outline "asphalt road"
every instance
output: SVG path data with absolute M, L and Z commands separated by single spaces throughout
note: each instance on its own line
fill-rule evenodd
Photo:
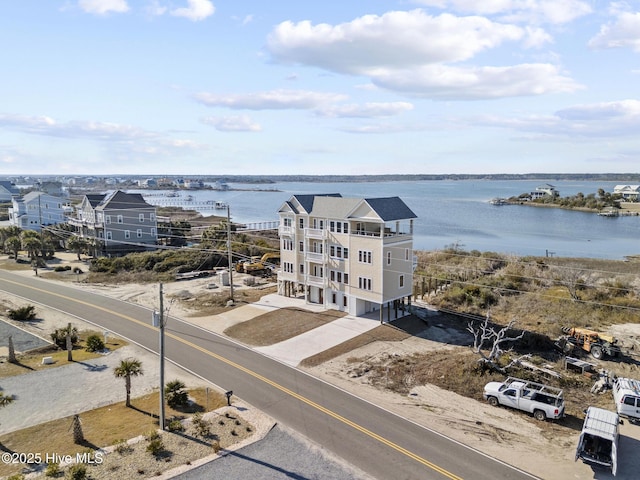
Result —
M 226 390 L 233 390 L 234 394 L 368 474 L 378 479 L 474 479 L 509 480 L 528 479 L 532 477 L 423 427 L 408 421 L 298 370 L 275 361 L 221 336 L 171 317 L 166 326 L 165 351 L 167 358 Z M 101 329 L 112 331 L 153 351 L 158 349 L 158 331 L 151 326 L 151 310 L 139 306 L 33 277 L 24 277 L 0 270 L 0 289 L 24 298 L 31 302 L 46 305 L 95 324 Z

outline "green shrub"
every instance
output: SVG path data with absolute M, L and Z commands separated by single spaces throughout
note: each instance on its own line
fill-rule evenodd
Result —
M 192 416 L 192 423 L 194 430 L 195 436 L 203 438 L 208 437 L 211 433 L 210 429 L 212 424 L 208 421 L 202 418 L 202 414 L 197 413 Z
M 185 384 L 179 380 L 174 380 L 166 384 L 165 393 L 167 400 L 168 405 L 172 408 L 183 407 L 188 404 L 188 394 L 185 388 Z
M 115 442 L 114 441 L 115 451 L 116 452 L 121 455 L 132 452 L 132 448 L 124 439 L 120 439 Z
M 46 468 L 45 471 L 45 476 L 48 477 L 57 477 L 60 475 L 61 471 L 60 467 L 58 463 L 48 463 Z
M 84 480 L 88 479 L 87 470 L 86 466 L 83 464 L 73 464 L 67 472 L 66 478 L 70 480 Z
M 9 318 L 16 321 L 25 321 L 34 320 L 36 317 L 35 310 L 35 306 L 31 305 L 21 307 L 14 309 L 10 309 L 8 313 Z
M 161 455 L 165 448 L 162 440 L 158 435 L 158 438 L 153 438 L 155 439 L 150 440 L 147 446 L 146 451 L 150 453 L 155 456 L 157 456 Z
M 103 341 L 99 335 L 93 334 L 88 337 L 86 342 L 86 346 L 85 350 L 91 352 L 97 352 L 105 350 L 105 345 Z
M 171 432 L 182 432 L 186 429 L 185 428 L 181 421 L 176 419 L 177 420 L 172 420 L 168 425 L 167 429 Z
M 63 266 L 59 265 L 54 268 L 54 272 L 62 272 L 71 270 L 71 268 L 69 265 L 65 265 Z
M 7 480 L 23 480 L 25 479 L 25 475 L 23 474 L 15 474 L 8 477 L 7 476 Z

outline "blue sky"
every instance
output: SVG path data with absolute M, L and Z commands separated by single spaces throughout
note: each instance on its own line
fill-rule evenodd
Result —
M 29 174 L 145 174 L 222 175 L 226 174 L 551 173 L 639 172 L 640 142 L 640 1 L 610 2 L 591 0 L 328 0 L 322 1 L 164 0 L 6 0 L 0 18 L 0 92 L 0 175 Z

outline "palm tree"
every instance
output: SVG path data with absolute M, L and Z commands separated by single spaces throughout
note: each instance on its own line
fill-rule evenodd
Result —
M 30 259 L 35 260 L 42 248 L 42 244 L 40 239 L 36 237 L 30 236 L 25 236 L 22 241 L 22 245 L 23 249 L 27 251 Z
M 13 254 L 17 263 L 19 253 L 22 247 L 22 242 L 18 236 L 12 236 L 7 239 L 5 243 L 5 247 Z
M 118 378 L 125 378 L 126 400 L 125 404 L 127 407 L 131 407 L 130 399 L 131 383 L 131 377 L 136 376 L 143 375 L 143 373 L 140 360 L 132 358 L 128 358 L 121 361 L 120 365 L 114 368 L 114 375 Z
M 78 261 L 82 260 L 81 259 L 81 254 L 86 252 L 88 246 L 87 242 L 83 238 L 76 236 L 72 236 L 67 242 L 67 249 L 71 250 L 77 254 Z

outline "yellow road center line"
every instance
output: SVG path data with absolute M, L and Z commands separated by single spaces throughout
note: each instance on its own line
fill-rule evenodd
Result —
M 201 352 L 245 373 L 316 409 L 321 412 L 351 427 L 412 459 L 426 466 L 452 480 L 462 480 L 462 478 L 421 457 L 348 419 L 297 393 L 243 366 L 171 333 L 165 333 L 165 335 L 183 344 Z M 158 332 L 158 328 L 129 316 L 71 297 L 9 280 L 5 280 L 6 282 L 46 294 L 51 295 L 99 310 L 135 323 Z

